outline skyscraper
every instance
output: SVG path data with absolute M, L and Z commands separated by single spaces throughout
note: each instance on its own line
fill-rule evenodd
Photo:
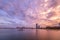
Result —
M 60 24 L 59 22 L 59 26 L 60 28 Z
M 40 27 L 40 25 L 36 24 L 36 29 L 39 29 Z

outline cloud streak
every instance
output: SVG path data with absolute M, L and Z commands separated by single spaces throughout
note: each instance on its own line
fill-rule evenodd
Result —
M 44 25 L 44 27 L 47 26 L 52 26 L 58 24 L 60 21 L 60 13 L 59 15 L 60 11 L 59 13 L 60 6 L 57 2 L 56 0 L 51 1 L 53 0 L 50 1 L 48 0 L 47 1 L 43 0 L 13 0 L 15 1 L 9 0 L 4 0 L 6 1 L 2 0 L 0 2 L 1 2 L 0 5 L 1 3 L 0 7 L 2 7 L 0 10 L 0 19 L 1 17 L 0 21 L 1 19 L 0 23 L 3 23 L 1 22 L 6 23 L 17 24 L 18 26 L 18 23 L 20 27 L 20 25 L 25 26 L 35 26 L 36 22 L 37 23 L 43 27 Z

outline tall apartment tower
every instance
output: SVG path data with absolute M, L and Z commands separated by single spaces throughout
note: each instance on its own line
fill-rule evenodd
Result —
M 60 24 L 59 22 L 59 26 L 60 28 Z
M 36 24 L 36 29 L 39 29 L 40 27 L 40 25 Z

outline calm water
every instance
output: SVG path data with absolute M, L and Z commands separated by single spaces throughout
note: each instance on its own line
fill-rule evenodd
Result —
M 0 40 L 60 40 L 60 30 L 50 30 L 38 29 L 25 29 L 22 31 L 23 30 L 13 29 L 0 29 Z

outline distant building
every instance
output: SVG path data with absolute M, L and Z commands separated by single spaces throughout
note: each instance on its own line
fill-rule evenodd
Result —
M 60 24 L 59 22 L 59 26 L 60 28 Z
M 36 24 L 36 29 L 39 29 L 40 27 L 40 25 Z
M 46 29 L 55 29 L 60 30 L 60 24 L 59 22 L 58 26 L 52 26 L 54 27 L 47 26 Z

